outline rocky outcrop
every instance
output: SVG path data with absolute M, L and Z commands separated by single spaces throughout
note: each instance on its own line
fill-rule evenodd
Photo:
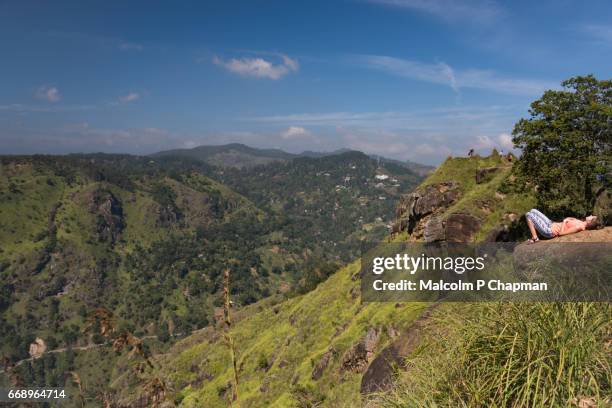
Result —
M 481 220 L 469 214 L 453 213 L 444 216 L 440 215 L 461 197 L 457 182 L 445 182 L 426 186 L 402 197 L 396 211 L 397 221 L 393 231 L 407 231 L 416 240 L 421 239 L 428 243 L 445 241 L 450 242 L 471 242 L 481 226 Z
M 103 189 L 93 191 L 89 198 L 89 211 L 96 216 L 96 234 L 98 241 L 112 243 L 116 242 L 125 226 L 123 214 L 123 209 L 121 203 L 110 191 Z
M 446 182 L 426 186 L 411 193 L 402 196 L 396 211 L 396 217 L 398 225 L 404 228 L 398 228 L 401 230 L 407 230 L 411 235 L 418 226 L 421 231 L 424 227 L 424 223 L 419 224 L 425 217 L 447 208 L 460 197 L 460 192 L 458 188 L 458 184 L 454 182 Z
M 537 262 L 543 258 L 552 258 L 564 265 L 570 265 L 577 263 L 584 265 L 589 265 L 589 262 L 593 263 L 606 256 L 609 248 L 609 243 L 612 242 L 612 226 L 597 230 L 589 230 L 548 240 L 541 240 L 534 244 L 530 244 L 522 243 L 515 248 L 513 255 L 515 267 L 519 270 L 528 269 L 529 265 Z M 567 245 L 567 243 L 582 243 L 575 245 Z
M 429 320 L 431 309 L 429 309 L 391 344 L 382 351 L 369 365 L 362 378 L 360 391 L 364 395 L 388 390 L 393 386 L 394 375 L 397 369 L 401 369 L 406 367 L 406 359 L 415 349 L 421 341 L 423 329 Z
M 341 365 L 341 371 L 361 372 L 365 370 L 373 356 L 380 337 L 380 331 L 374 328 L 370 328 L 361 340 L 346 351 L 342 358 Z

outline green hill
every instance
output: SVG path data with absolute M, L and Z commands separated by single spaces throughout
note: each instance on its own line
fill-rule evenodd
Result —
M 361 303 L 358 273 L 359 265 L 357 261 L 341 269 L 311 292 L 296 298 L 279 302 L 269 300 L 250 306 L 246 315 L 242 315 L 231 331 L 237 350 L 240 382 L 239 395 L 242 407 L 280 406 L 360 406 L 362 398 L 360 392 L 363 373 L 380 352 L 399 338 L 427 308 L 427 304 L 409 303 Z M 509 177 L 510 165 L 501 157 L 495 155 L 485 158 L 449 159 L 410 195 L 403 197 L 404 202 L 434 187 L 436 192 L 441 184 L 451 182 L 457 193 L 455 199 L 418 216 L 412 234 L 432 216 L 449 216 L 458 212 L 478 218 L 481 228 L 475 232 L 475 237 L 484 236 L 504 222 L 511 224 L 504 216 L 509 210 L 519 213 L 530 206 L 529 198 L 504 194 L 503 198 L 497 194 Z M 162 357 L 163 367 L 161 375 L 174 385 L 174 399 L 185 407 L 210 406 L 225 406 L 230 393 L 231 371 L 230 356 L 220 328 L 208 328 L 181 341 Z M 499 167 L 491 177 L 475 179 L 481 169 Z M 394 239 L 412 239 L 404 228 Z M 400 225 L 405 215 L 400 204 L 398 218 Z M 489 210 L 481 208 L 486 202 Z
M 402 187 L 411 188 L 421 179 L 406 169 L 387 169 L 363 154 L 353 152 L 335 157 L 311 158 L 227 172 L 196 159 L 105 155 L 1 157 L 0 164 L 0 322 L 1 333 L 0 354 L 8 364 L 29 357 L 27 350 L 36 337 L 42 340 L 48 350 L 75 349 L 67 361 L 63 352 L 48 354 L 42 359 L 18 367 L 25 383 L 64 384 L 63 368 L 79 371 L 85 380 L 96 384 L 90 392 L 105 390 L 114 375 L 98 370 L 90 357 L 99 353 L 105 370 L 112 370 L 117 357 L 91 345 L 104 343 L 105 338 L 82 331 L 93 311 L 103 308 L 112 312 L 118 326 L 146 339 L 160 352 L 177 337 L 214 322 L 215 311 L 221 304 L 222 270 L 232 268 L 232 293 L 235 306 L 239 308 L 271 295 L 293 296 L 309 291 L 341 265 L 357 257 L 361 240 L 384 238 Z M 383 174 L 386 180 L 377 180 L 375 176 Z
M 297 156 L 278 149 L 261 149 L 253 148 L 243 144 L 237 143 L 230 143 L 232 144 L 220 145 L 200 146 L 188 149 L 177 149 L 159 152 L 152 155 L 152 157 L 165 157 L 169 156 L 180 157 L 187 157 L 204 161 L 212 165 L 223 167 L 232 167 L 241 168 L 267 164 L 278 161 L 285 162 Z
M 197 293 L 215 293 L 215 261 L 210 258 L 226 256 L 231 250 L 254 254 L 255 246 L 225 239 L 229 249 L 222 249 L 197 238 L 217 229 L 257 222 L 264 214 L 245 198 L 200 173 L 186 171 L 179 177 L 146 159 L 131 157 L 88 156 L 84 157 L 27 157 L 3 158 L 0 169 L 0 273 L 2 277 L 1 321 L 3 335 L 0 347 L 3 355 L 9 359 L 27 357 L 28 346 L 35 335 L 44 338 L 50 348 L 82 341 L 79 331 L 87 314 L 96 307 L 110 307 L 138 331 L 160 333 L 202 326 L 207 323 L 206 310 L 211 310 L 213 298 L 206 299 Z M 258 297 L 269 279 L 262 277 L 255 280 L 248 274 L 248 285 Z M 202 274 L 208 278 L 195 289 L 186 282 L 201 281 Z M 207 264 L 197 253 L 207 252 Z M 221 236 L 215 245 L 224 243 Z

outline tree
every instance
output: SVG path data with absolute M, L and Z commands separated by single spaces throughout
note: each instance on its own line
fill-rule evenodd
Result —
M 557 217 L 571 214 L 582 216 L 592 212 L 598 189 L 609 188 L 612 169 L 612 80 L 597 80 L 593 75 L 575 77 L 562 82 L 563 90 L 547 90 L 542 97 L 531 104 L 530 119 L 521 119 L 515 126 L 513 132 L 513 141 L 516 147 L 522 149 L 523 153 L 515 166 L 516 173 L 537 188 L 538 204 L 544 210 Z

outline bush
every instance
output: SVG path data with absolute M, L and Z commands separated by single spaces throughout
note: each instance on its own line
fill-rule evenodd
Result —
M 547 90 L 542 97 L 531 104 L 530 119 L 520 119 L 513 131 L 513 143 L 523 152 L 515 167 L 516 173 L 538 189 L 538 206 L 555 217 L 562 217 L 571 214 L 585 216 L 592 212 L 595 203 L 598 188 L 610 188 L 610 178 L 612 174 L 612 127 L 609 122 L 612 112 L 612 80 L 598 80 L 591 76 L 570 78 L 562 83 L 564 90 Z

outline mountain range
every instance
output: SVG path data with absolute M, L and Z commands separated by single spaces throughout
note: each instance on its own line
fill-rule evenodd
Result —
M 154 157 L 171 156 L 188 157 L 202 160 L 212 165 L 223 167 L 250 167 L 278 161 L 284 162 L 296 158 L 303 157 L 318 158 L 328 156 L 332 156 L 351 151 L 350 149 L 340 149 L 330 152 L 323 152 L 307 151 L 297 154 L 289 153 L 279 149 L 262 149 L 250 147 L 246 145 L 238 143 L 233 143 L 222 145 L 208 145 L 200 146 L 188 149 L 176 149 L 159 152 L 152 155 Z M 384 162 L 392 162 L 405 167 L 421 175 L 426 175 L 433 171 L 434 167 L 421 164 L 409 161 L 403 161 L 390 159 L 375 155 L 370 156 Z

